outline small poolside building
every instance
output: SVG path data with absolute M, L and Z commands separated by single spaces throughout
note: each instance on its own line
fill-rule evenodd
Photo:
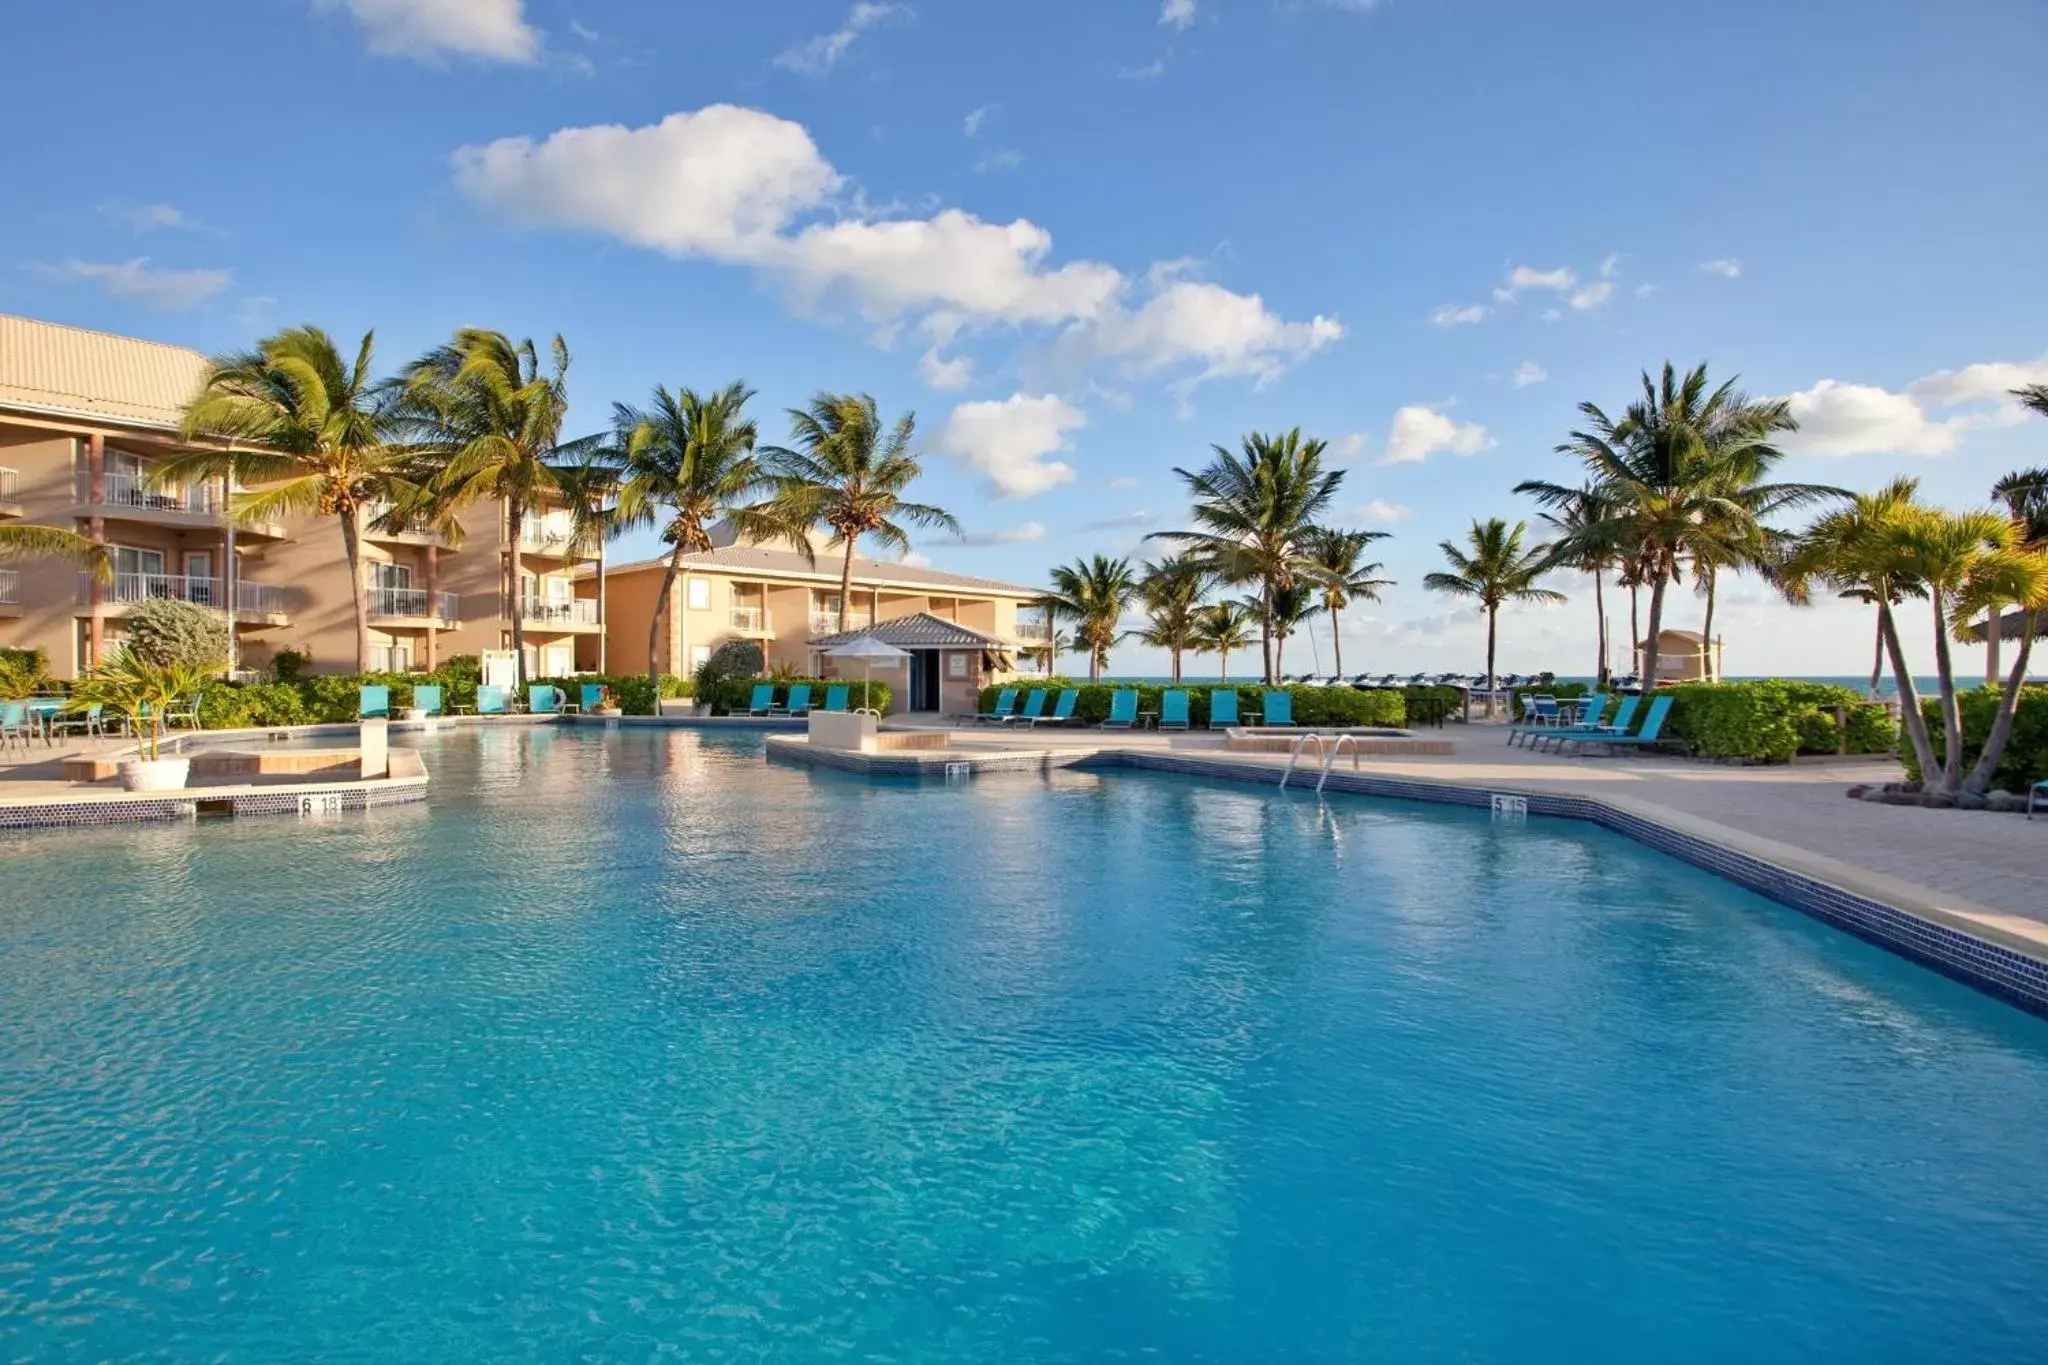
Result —
M 1721 642 L 1718 637 L 1711 642 L 1701 633 L 1677 629 L 1663 629 L 1658 636 L 1658 659 L 1656 684 L 1719 680 L 1722 676 Z M 1639 677 L 1644 673 L 1647 656 L 1647 642 L 1639 646 L 1634 668 Z
M 908 712 L 963 714 L 977 711 L 980 688 L 1006 677 L 1014 668 L 1013 645 L 997 637 L 925 612 L 884 621 L 877 625 L 811 639 L 812 669 L 815 676 L 861 678 L 865 670 L 857 665 L 846 668 L 828 652 L 865 635 L 904 651 L 907 658 L 895 665 L 875 665 L 873 677 L 891 688 L 889 714 Z

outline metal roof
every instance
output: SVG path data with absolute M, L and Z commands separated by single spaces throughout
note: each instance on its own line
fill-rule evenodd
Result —
M 812 649 L 828 650 L 863 636 L 868 636 L 901 649 L 977 649 L 1007 651 L 1013 647 L 1007 642 L 927 613 L 918 613 L 881 622 L 871 627 L 813 639 L 810 643 Z
M 206 356 L 186 348 L 0 313 L 0 408 L 175 431 L 186 403 L 202 383 L 208 364 Z
M 752 545 L 732 545 L 684 556 L 682 563 L 686 569 L 708 569 L 745 575 L 750 573 L 835 584 L 840 580 L 841 555 L 820 551 L 814 564 L 796 551 Z M 1041 598 L 1047 590 L 858 556 L 853 559 L 853 578 L 859 586 L 901 586 L 917 588 L 948 588 L 1023 598 Z M 663 557 L 606 567 L 607 576 L 663 569 L 668 561 Z

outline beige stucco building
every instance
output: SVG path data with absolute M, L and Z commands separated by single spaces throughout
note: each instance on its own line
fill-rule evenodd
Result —
M 73 529 L 109 546 L 115 557 L 115 580 L 102 586 L 61 560 L 13 560 L 0 565 L 0 645 L 44 648 L 58 676 L 75 677 L 122 636 L 124 619 L 137 601 L 176 596 L 231 612 L 239 666 L 261 669 L 283 647 L 309 653 L 314 671 L 349 672 L 356 666 L 353 607 L 339 524 L 330 517 L 231 526 L 224 513 L 233 491 L 221 480 L 165 489 L 151 485 L 151 464 L 180 449 L 179 415 L 205 373 L 206 357 L 185 348 L 0 314 L 0 517 Z M 426 668 L 449 656 L 510 648 L 513 603 L 524 611 L 529 673 L 544 676 L 576 669 L 579 641 L 594 641 L 603 628 L 596 602 L 578 596 L 574 575 L 586 557 L 570 546 L 568 514 L 559 508 L 529 514 L 521 538 L 523 593 L 512 592 L 508 539 L 500 509 L 482 503 L 465 511 L 460 546 L 431 534 L 364 532 L 373 668 Z

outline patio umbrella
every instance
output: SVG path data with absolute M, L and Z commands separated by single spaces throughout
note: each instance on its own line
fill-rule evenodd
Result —
M 867 634 L 863 634 L 848 642 L 825 651 L 826 655 L 835 659 L 860 660 L 864 666 L 864 686 L 871 683 L 872 664 L 878 660 L 892 663 L 909 658 L 907 652 Z M 869 699 L 864 692 L 864 701 Z

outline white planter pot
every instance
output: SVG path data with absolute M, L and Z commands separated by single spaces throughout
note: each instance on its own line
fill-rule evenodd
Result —
M 418 723 L 426 721 L 428 717 L 425 708 L 419 707 L 412 707 L 404 710 L 403 719 L 408 723 Z
M 192 760 L 181 757 L 152 760 L 128 760 L 120 763 L 118 771 L 125 789 L 132 792 L 150 792 L 180 790 L 186 786 Z

